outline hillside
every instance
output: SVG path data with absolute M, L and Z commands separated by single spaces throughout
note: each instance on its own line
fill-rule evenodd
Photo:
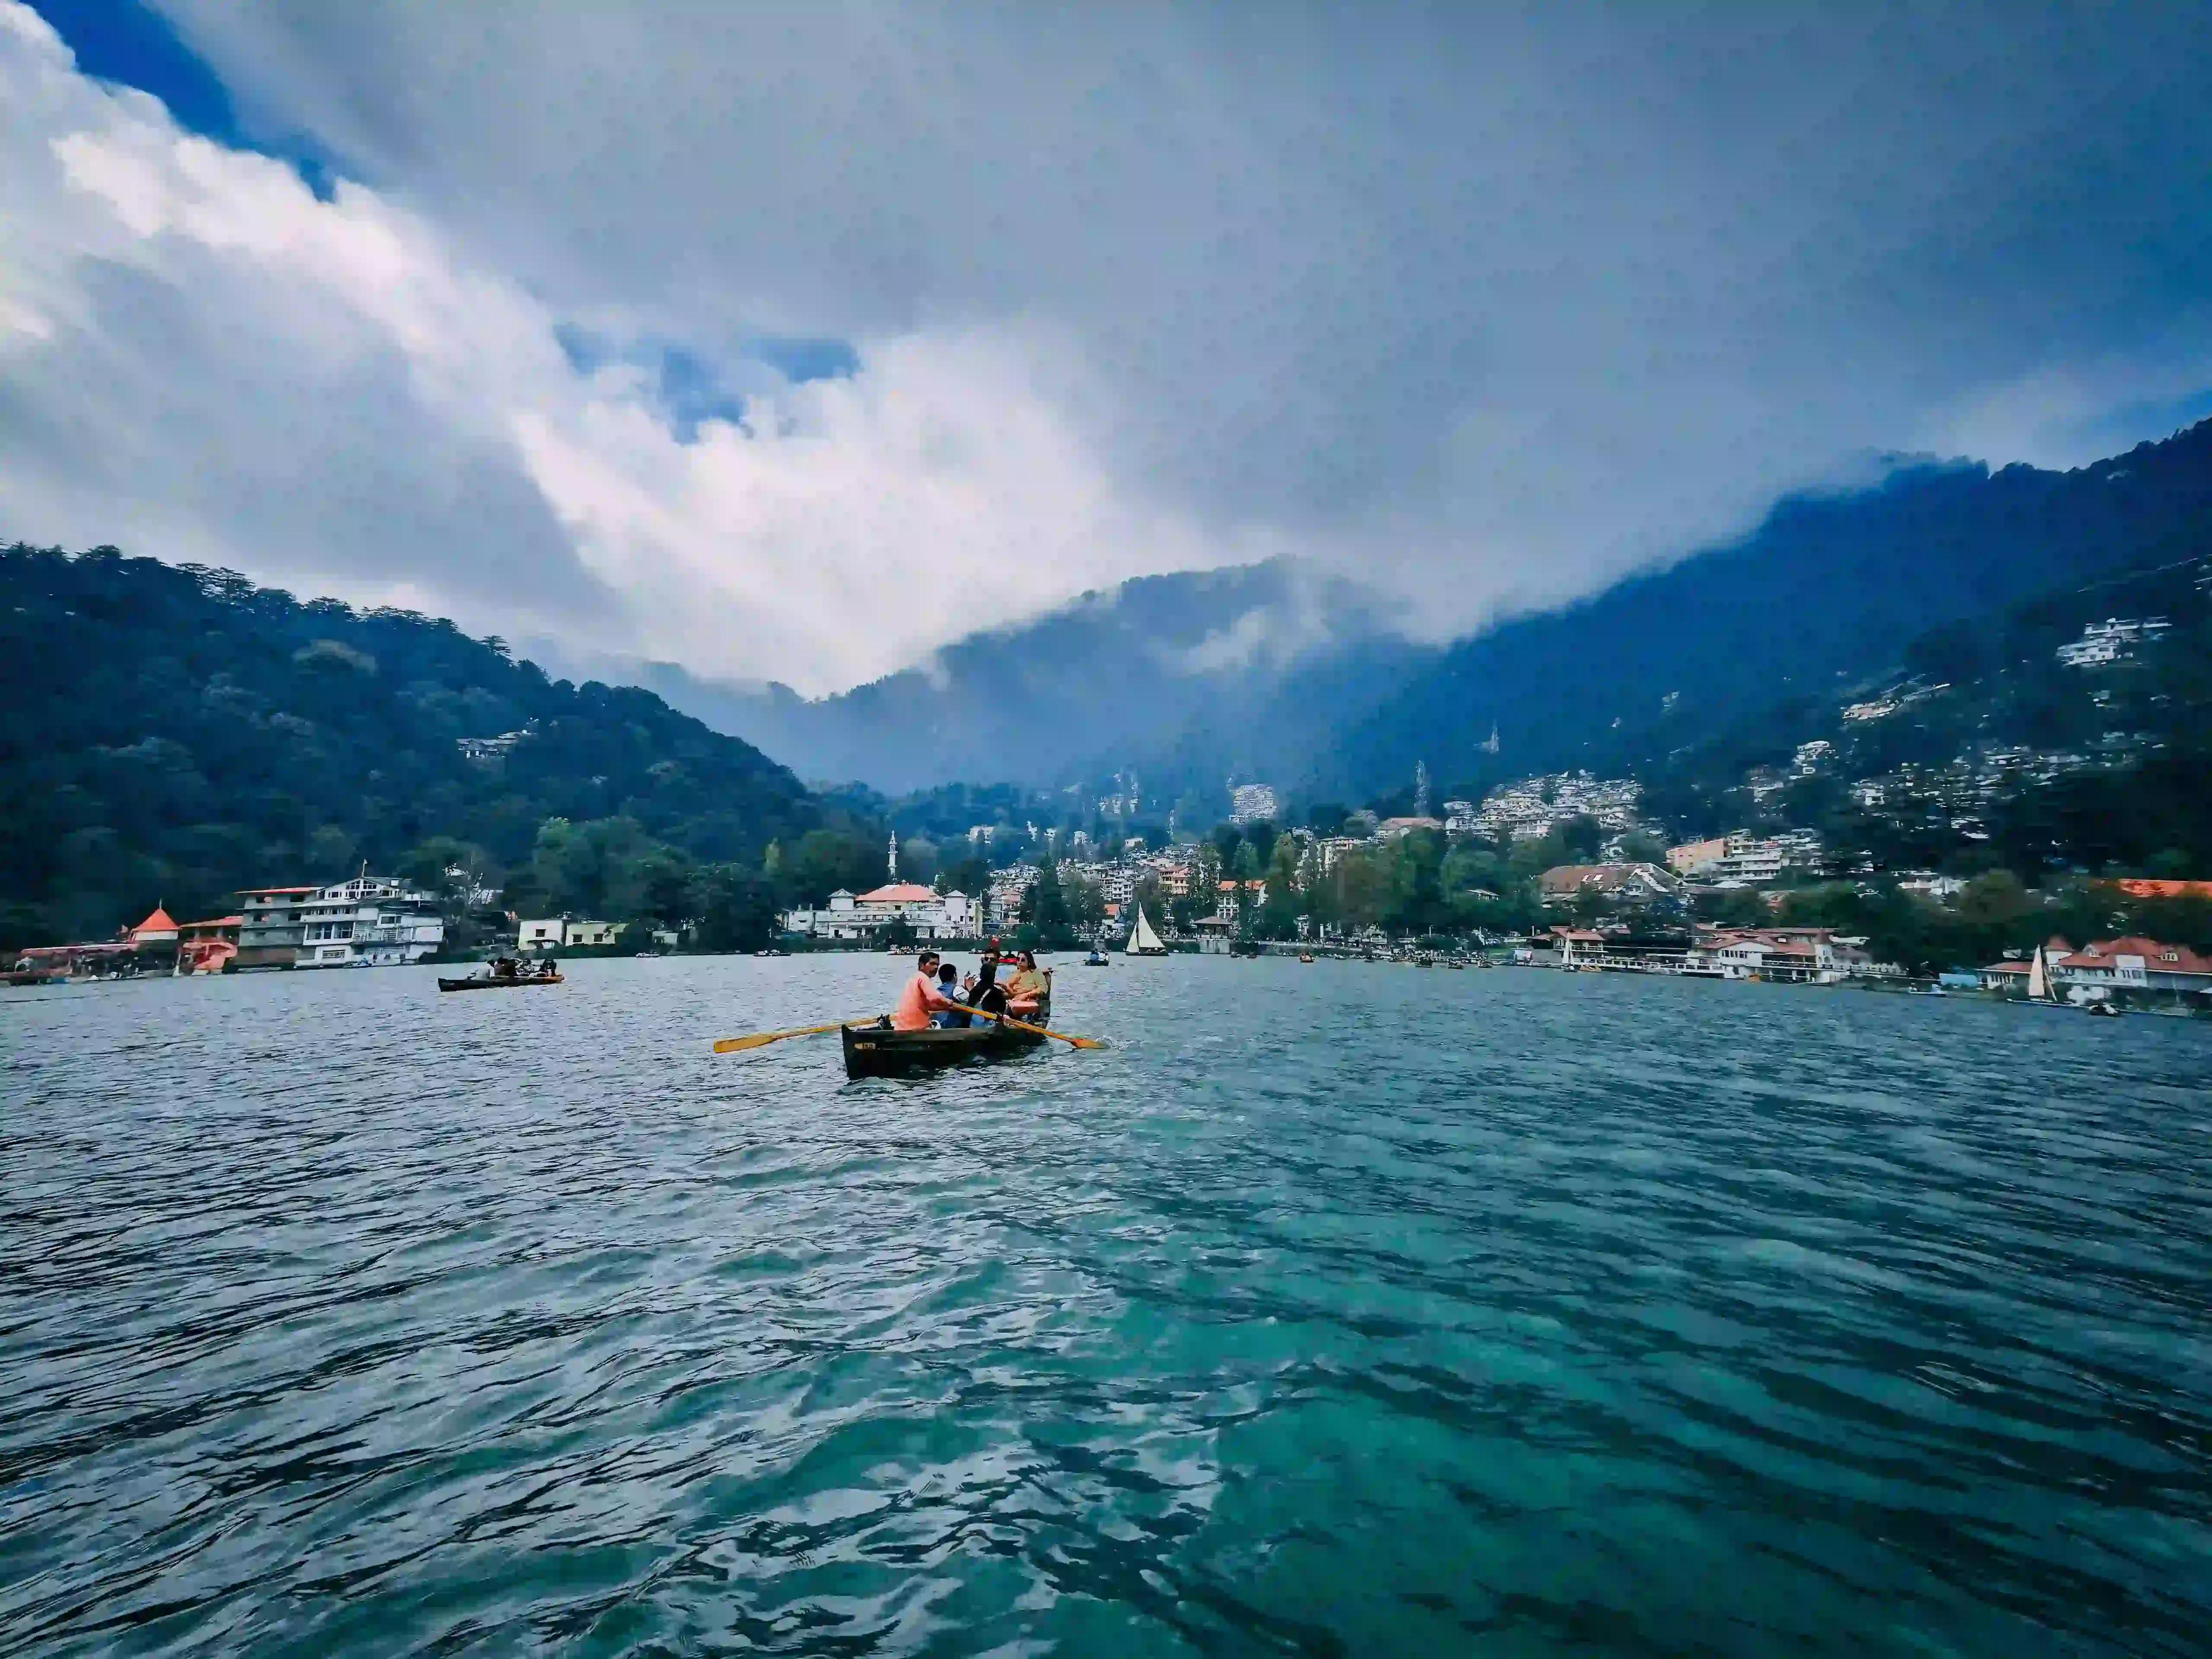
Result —
M 105 935 L 163 900 L 180 917 L 218 912 L 238 886 L 337 879 L 366 861 L 383 870 L 447 855 L 479 862 L 494 874 L 530 860 L 546 819 L 623 821 L 629 841 L 662 844 L 695 860 L 757 866 L 767 844 L 823 825 L 824 811 L 786 769 L 639 690 L 554 681 L 495 642 L 469 639 L 449 622 L 395 611 L 358 612 L 334 600 L 300 601 L 228 573 L 166 565 L 102 547 L 75 556 L 19 544 L 0 550 L 0 635 L 11 682 L 0 713 L 0 942 Z M 523 732 L 502 753 L 468 758 L 459 742 Z
M 2195 877 L 2212 869 L 2212 534 L 2182 558 L 2145 564 L 1938 627 L 1869 665 L 1874 672 L 1820 695 L 1782 699 L 1692 744 L 1642 754 L 1632 768 L 1646 787 L 1645 808 L 1685 835 L 1744 823 L 1817 830 L 1830 848 L 1891 867 L 1999 865 L 2027 874 L 2069 866 Z M 2060 654 L 2114 619 L 2164 624 L 2144 636 L 2116 640 L 2112 661 L 2068 661 Z
M 1865 493 L 1787 500 L 1747 538 L 1618 586 L 1578 605 L 1509 623 L 1457 646 L 1322 747 L 1306 787 L 1362 793 L 1397 783 L 1423 758 L 1437 777 L 1481 781 L 1583 764 L 1611 770 L 1637 755 L 1713 735 L 1737 716 L 1791 696 L 1822 696 L 1839 680 L 1899 659 L 1904 643 L 1952 619 L 1991 615 L 2028 598 L 2135 564 L 2179 557 L 2212 530 L 2212 422 L 2071 472 L 1958 465 L 1911 468 Z M 1502 746 L 1494 760 L 1479 748 L 1495 722 Z
M 1354 714 L 1370 706 L 1435 653 L 1396 635 L 1380 596 L 1284 561 L 1138 580 L 1079 599 L 1027 624 L 972 635 L 945 648 L 930 662 L 829 698 L 806 701 L 782 686 L 748 687 L 701 681 L 668 663 L 590 664 L 592 672 L 622 674 L 719 728 L 744 737 L 811 780 L 860 782 L 895 794 L 955 781 L 1051 787 L 1135 769 L 1152 793 L 1219 786 L 1225 776 L 1279 767 L 1312 741 L 1317 708 Z
M 640 670 L 644 682 L 717 726 L 739 732 L 809 778 L 861 781 L 894 793 L 957 781 L 1056 787 L 1136 769 L 1152 796 L 1216 791 L 1229 775 L 1267 778 L 1298 799 L 1364 800 L 1407 783 L 1420 760 L 1440 784 L 1468 787 L 1571 765 L 1614 769 L 1638 755 L 1704 738 L 1786 696 L 1824 696 L 1842 677 L 1868 673 L 1928 629 L 2156 556 L 2212 524 L 2212 422 L 2070 473 L 1954 464 L 1906 466 L 1868 491 L 1788 498 L 1751 534 L 1556 611 L 1513 618 L 1443 650 L 1413 646 L 1393 630 L 1387 605 L 1353 584 L 1277 564 L 1136 580 L 1018 627 L 969 637 L 920 667 L 836 697 L 807 702 L 786 690 L 702 686 L 670 668 Z M 1501 751 L 1483 750 L 1494 725 Z

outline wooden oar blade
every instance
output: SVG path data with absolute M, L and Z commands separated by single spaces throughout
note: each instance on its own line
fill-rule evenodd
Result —
M 840 1030 L 842 1024 L 860 1022 L 841 1022 L 806 1028 L 797 1028 L 717 1040 L 713 1046 L 714 1054 L 726 1054 L 757 1048 L 783 1039 L 828 1034 Z

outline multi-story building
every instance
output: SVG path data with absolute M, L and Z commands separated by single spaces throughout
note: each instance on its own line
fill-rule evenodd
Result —
M 1682 844 L 1668 848 L 1665 856 L 1668 866 L 1680 877 L 1698 876 L 1727 855 L 1729 842 L 1723 836 Z
M 408 888 L 396 878 L 364 876 L 317 890 L 300 906 L 301 939 L 295 963 L 301 969 L 397 965 L 416 962 L 434 952 L 443 941 L 444 923 L 433 895 Z
M 868 944 L 882 937 L 895 923 L 903 921 L 916 939 L 935 941 L 972 937 L 978 932 L 978 909 L 967 895 L 956 891 L 940 895 L 920 884 L 892 883 L 858 896 L 842 889 L 831 894 L 824 908 L 793 910 L 782 919 L 786 931 L 819 939 Z
M 321 890 L 310 885 L 240 890 L 240 921 L 235 965 L 240 971 L 258 969 L 289 968 L 295 963 L 303 939 L 302 911 L 307 902 Z
M 1631 779 L 1598 779 L 1585 770 L 1532 778 L 1490 792 L 1476 813 L 1477 825 L 1486 837 L 1499 842 L 1539 837 L 1570 818 L 1588 816 L 1608 830 L 1626 830 L 1637 826 L 1641 786 Z
M 2058 661 L 2069 666 L 2087 667 L 2112 663 L 2132 655 L 2136 644 L 2154 641 L 2171 629 L 2167 618 L 2132 619 L 2109 618 L 2104 622 L 2087 624 L 2080 639 L 2057 647 Z

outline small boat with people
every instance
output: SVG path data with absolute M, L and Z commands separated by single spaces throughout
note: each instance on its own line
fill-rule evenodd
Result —
M 896 1013 L 881 1017 L 875 1023 L 841 1024 L 841 1042 L 848 1077 L 853 1079 L 913 1075 L 970 1060 L 1006 1059 L 1030 1052 L 1044 1043 L 1050 1010 L 1050 975 L 1039 966 L 1032 951 L 1001 951 L 994 941 L 973 973 L 963 982 L 956 967 L 933 951 L 923 951 Z
M 484 974 L 459 978 L 439 977 L 440 992 L 460 992 L 561 984 L 564 980 L 552 958 L 528 965 L 514 957 L 493 958 Z
M 956 967 L 933 951 L 924 949 L 891 1013 L 718 1039 L 712 1047 L 717 1054 L 755 1051 L 784 1041 L 838 1033 L 848 1078 L 902 1077 L 928 1073 L 970 1060 L 994 1060 L 1029 1054 L 1050 1039 L 1079 1049 L 1102 1049 L 1104 1041 L 1049 1030 L 1051 977 L 1030 951 L 1001 952 L 994 939 L 975 971 L 963 981 Z
M 1110 959 L 1099 946 L 1094 945 L 1085 958 L 1082 965 L 1093 968 L 1111 966 Z
M 983 1018 L 967 1029 L 934 1027 L 907 1032 L 892 1028 L 887 1015 L 874 1024 L 841 1027 L 841 1040 L 846 1071 L 849 1079 L 914 1076 L 975 1060 L 996 1060 L 1030 1053 L 1044 1045 L 1045 1036 Z

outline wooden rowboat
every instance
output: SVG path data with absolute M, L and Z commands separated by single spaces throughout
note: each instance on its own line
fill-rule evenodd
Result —
M 841 1027 L 841 1039 L 847 1073 L 850 1079 L 913 1076 L 970 1061 L 996 1060 L 1030 1053 L 1046 1042 L 1042 1036 L 1002 1026 L 981 1017 L 969 1028 L 933 1028 L 915 1031 L 895 1030 L 886 1024 Z M 1048 1019 L 1048 1010 L 1024 1018 L 1040 1025 Z
M 562 976 L 558 972 L 549 975 L 520 975 L 505 978 L 483 975 L 459 978 L 440 977 L 438 982 L 441 992 L 460 992 L 496 988 L 516 988 L 523 987 L 563 983 Z

